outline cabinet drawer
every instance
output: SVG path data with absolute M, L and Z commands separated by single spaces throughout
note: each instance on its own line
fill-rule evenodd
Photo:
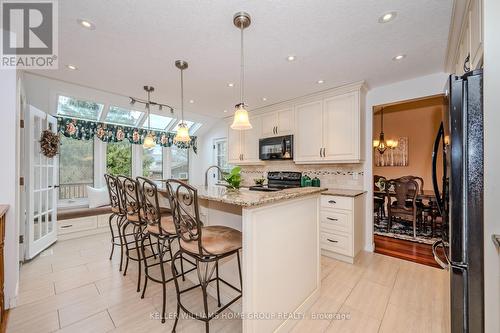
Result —
M 73 219 L 65 220 L 58 222 L 58 233 L 62 235 L 78 231 L 89 230 L 97 228 L 98 222 L 97 216 L 93 216 L 89 217 L 86 217 Z
M 321 231 L 320 236 L 321 248 L 327 250 L 348 256 L 353 256 L 352 243 L 352 235 L 342 233 L 338 232 L 335 233 L 331 232 L 327 232 Z
M 327 208 L 344 209 L 348 210 L 352 210 L 353 206 L 352 201 L 353 199 L 349 197 L 334 196 L 328 195 L 322 195 L 321 198 L 321 206 Z
M 352 213 L 341 210 L 325 209 L 321 209 L 320 214 L 321 228 L 326 231 L 341 231 L 352 235 Z

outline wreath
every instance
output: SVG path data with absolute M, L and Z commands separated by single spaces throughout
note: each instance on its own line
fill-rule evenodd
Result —
M 58 153 L 59 143 L 59 137 L 56 133 L 55 135 L 51 130 L 44 130 L 42 133 L 40 141 L 41 151 L 46 157 L 52 158 Z

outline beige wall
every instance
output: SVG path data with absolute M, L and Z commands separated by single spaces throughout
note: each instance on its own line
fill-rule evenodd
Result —
M 373 167 L 373 175 L 380 175 L 390 179 L 396 178 L 407 175 L 421 176 L 424 180 L 424 190 L 432 190 L 432 152 L 435 138 L 441 121 L 443 106 L 430 106 L 393 112 L 389 111 L 384 111 L 384 131 L 386 140 L 389 139 L 403 137 L 408 137 L 409 143 L 409 165 L 406 167 Z M 373 134 L 377 139 L 380 132 L 380 114 L 378 111 L 373 118 Z

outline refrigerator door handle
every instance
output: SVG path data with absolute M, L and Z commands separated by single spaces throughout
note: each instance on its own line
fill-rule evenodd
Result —
M 433 151 L 432 156 L 432 175 L 433 187 L 436 198 L 436 203 L 441 216 L 445 215 L 444 208 L 443 199 L 440 194 L 439 191 L 437 176 L 437 161 L 439 146 L 441 142 L 444 137 L 444 126 L 442 122 L 441 122 L 436 139 L 435 139 Z M 445 190 L 443 187 L 442 191 L 444 192 Z M 444 139 L 443 142 L 444 145 Z
M 447 254 L 445 249 L 443 240 L 439 240 L 435 242 L 434 242 L 432 246 L 432 252 L 435 260 L 443 269 L 448 270 L 450 266 L 450 262 Z M 437 253 L 437 248 L 442 246 L 445 258 L 446 263 L 441 259 Z

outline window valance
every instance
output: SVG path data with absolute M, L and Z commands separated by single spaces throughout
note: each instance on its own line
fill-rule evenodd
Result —
M 104 142 L 119 142 L 127 139 L 131 144 L 143 144 L 144 139 L 148 133 L 147 129 L 138 128 L 92 121 L 81 120 L 63 117 L 58 117 L 58 132 L 67 137 L 80 140 L 91 140 L 96 137 Z M 150 130 L 155 138 L 156 143 L 164 147 L 171 147 L 174 143 L 175 133 L 162 131 Z M 191 142 L 187 143 L 179 142 L 174 144 L 179 148 L 186 149 L 193 148 L 193 152 L 197 153 L 197 137 L 191 135 Z

